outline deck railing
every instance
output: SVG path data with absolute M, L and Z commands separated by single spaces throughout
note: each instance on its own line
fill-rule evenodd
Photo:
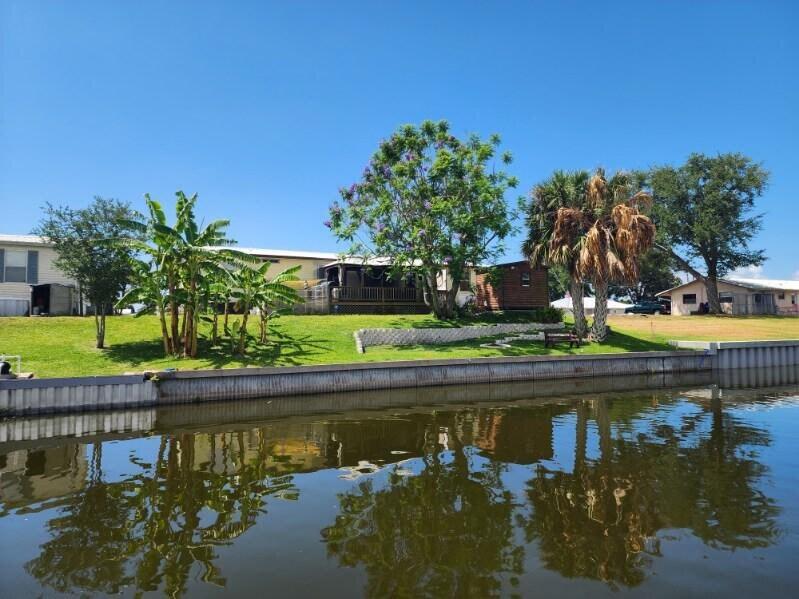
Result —
M 347 302 L 402 303 L 423 303 L 422 289 L 412 288 L 372 287 L 363 287 L 342 286 L 333 289 L 333 302 Z

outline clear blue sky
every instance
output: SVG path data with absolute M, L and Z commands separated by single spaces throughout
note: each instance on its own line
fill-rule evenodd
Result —
M 141 207 L 144 192 L 171 203 L 175 189 L 200 193 L 202 217 L 232 219 L 231 233 L 242 245 L 296 249 L 336 250 L 335 243 L 322 223 L 339 186 L 355 181 L 379 141 L 401 123 L 447 118 L 457 133 L 499 133 L 516 158 L 511 171 L 521 179 L 520 194 L 556 168 L 634 168 L 681 161 L 691 152 L 741 151 L 764 163 L 773 174 L 769 190 L 760 203 L 766 226 L 756 242 L 771 257 L 762 273 L 772 277 L 799 276 L 797 193 L 799 186 L 799 1 L 471 2 L 55 2 L 3 0 L 0 11 L 0 232 L 26 233 L 37 223 L 44 201 L 81 206 L 97 195 L 126 199 Z M 518 255 L 518 240 L 510 240 L 509 258 Z

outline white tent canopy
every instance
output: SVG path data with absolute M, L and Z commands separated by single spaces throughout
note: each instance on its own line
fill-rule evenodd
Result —
M 623 314 L 626 308 L 630 307 L 632 304 L 623 303 L 608 298 L 608 312 L 612 314 Z M 566 297 L 556 300 L 550 303 L 550 306 L 568 311 L 572 311 L 572 300 L 570 296 L 566 296 Z M 583 298 L 584 308 L 586 313 L 593 313 L 595 305 L 595 297 L 586 296 Z

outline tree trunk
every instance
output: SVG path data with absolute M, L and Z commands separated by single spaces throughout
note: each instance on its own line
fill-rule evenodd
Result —
M 229 326 L 229 303 L 226 299 L 224 307 L 224 315 L 223 330 L 227 335 L 227 333 Z
M 437 287 L 437 277 L 438 271 L 429 271 L 425 279 L 429 289 L 430 303 L 433 313 L 436 318 L 444 320 L 453 318 L 455 313 L 455 301 L 457 293 L 457 287 L 453 285 L 453 287 L 446 292 L 443 301 L 439 293 Z
M 708 304 L 709 312 L 713 314 L 720 314 L 721 312 L 718 289 L 717 276 L 715 272 L 709 272 L 707 277 L 704 280 L 708 298 Z
M 586 338 L 588 330 L 584 307 L 583 296 L 583 285 L 582 281 L 571 278 L 569 284 L 569 290 L 572 300 L 572 308 L 574 316 L 574 329 L 576 334 L 581 338 Z
M 213 308 L 213 312 L 212 335 L 212 345 L 216 346 L 218 342 L 218 312 L 217 307 L 214 303 Z
M 601 343 L 605 341 L 608 335 L 607 324 L 607 311 L 608 289 L 608 283 L 605 281 L 599 282 L 594 280 L 595 298 L 594 318 L 592 325 L 592 336 L 594 340 Z
M 104 349 L 105 325 L 105 303 L 95 303 L 94 308 L 96 335 L 96 348 L 100 349 Z
M 247 330 L 247 325 L 249 313 L 249 310 L 245 310 L 242 318 L 240 332 L 239 331 L 238 353 L 242 355 L 245 353 Z
M 164 347 L 165 356 L 169 356 L 172 351 L 169 335 L 166 322 L 165 305 L 161 305 L 158 309 L 159 309 L 159 319 L 161 327 L 162 339 Z
M 170 308 L 171 334 L 171 340 L 170 345 L 173 355 L 177 355 L 179 352 L 179 313 L 178 304 L 176 298 L 176 289 L 174 281 L 170 281 L 168 287 L 168 291 L 170 298 L 169 304 Z

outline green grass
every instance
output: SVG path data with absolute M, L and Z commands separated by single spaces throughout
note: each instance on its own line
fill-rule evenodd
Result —
M 231 356 L 230 346 L 210 347 L 207 341 L 201 341 L 200 358 L 194 360 L 165 358 L 162 350 L 158 322 L 155 317 L 110 317 L 107 326 L 107 349 L 94 349 L 94 324 L 92 318 L 0 318 L 0 354 L 18 354 L 23 356 L 23 370 L 33 372 L 39 377 L 115 374 L 173 367 L 181 370 L 269 365 L 286 366 L 305 364 L 519 355 L 609 353 L 668 349 L 667 340 L 674 339 L 717 338 L 725 339 L 799 338 L 799 318 L 719 318 L 715 324 L 707 317 L 659 317 L 652 319 L 629 317 L 611 319 L 613 332 L 607 342 L 570 349 L 566 345 L 544 350 L 542 342 L 519 342 L 508 348 L 480 348 L 486 338 L 446 345 L 369 348 L 365 354 L 356 353 L 353 334 L 356 329 L 379 327 L 440 327 L 499 322 L 524 322 L 527 315 L 523 314 L 491 314 L 467 321 L 441 323 L 425 315 L 289 316 L 276 320 L 269 344 L 251 347 L 246 357 Z M 725 330 L 724 336 L 713 332 Z

